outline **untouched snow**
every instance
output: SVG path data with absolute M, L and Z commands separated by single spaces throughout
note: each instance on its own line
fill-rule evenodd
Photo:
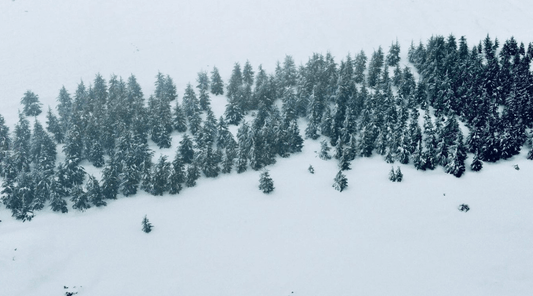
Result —
M 355 160 L 347 174 L 349 186 L 342 194 L 331 187 L 337 168 L 335 160 L 324 161 L 316 157 L 320 141 L 306 141 L 304 151 L 269 167 L 276 189 L 268 196 L 258 190 L 259 173 L 254 171 L 211 179 L 201 178 L 195 188 L 185 189 L 180 195 L 157 197 L 143 194 L 110 202 L 107 207 L 62 215 L 43 210 L 28 224 L 13 220 L 3 206 L 0 212 L 0 295 L 14 296 L 43 295 L 64 295 L 66 291 L 78 291 L 80 295 L 463 295 L 530 295 L 533 290 L 533 200 L 528 189 L 533 173 L 533 162 L 525 160 L 525 153 L 497 164 L 487 164 L 479 174 L 468 171 L 460 180 L 441 171 L 419 172 L 410 165 L 401 167 L 405 179 L 401 184 L 388 181 L 390 166 L 379 157 Z M 125 78 L 135 73 L 146 97 L 151 94 L 157 70 L 172 77 L 181 92 L 188 81 L 195 82 L 197 72 L 217 66 L 224 77 L 228 78 L 234 62 L 250 61 L 255 69 L 261 62 L 269 73 L 285 54 L 293 55 L 298 65 L 314 52 L 330 52 L 339 59 L 364 49 L 368 57 L 380 45 L 385 49 L 398 38 L 404 59 L 411 40 L 427 40 L 432 34 L 466 36 L 471 46 L 488 34 L 502 41 L 514 35 L 518 41 L 529 42 L 533 9 L 523 1 L 317 1 L 176 1 L 93 1 L 74 4 L 70 1 L 5 0 L 0 3 L 0 112 L 13 129 L 23 92 L 30 89 L 40 96 L 45 108 L 53 105 L 62 84 L 72 95 L 81 78 L 88 85 L 99 71 L 107 80 L 112 72 Z M 151 234 L 141 232 L 141 221 L 145 214 L 155 226 Z M 225 100 L 213 97 L 214 110 L 219 115 Z M 472 210 L 465 214 L 456 208 L 466 202 Z M 161 152 L 174 156 L 175 146 Z M 314 176 L 306 170 L 311 163 L 315 168 Z

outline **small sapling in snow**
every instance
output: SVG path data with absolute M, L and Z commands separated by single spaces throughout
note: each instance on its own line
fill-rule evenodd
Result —
M 458 208 L 460 211 L 467 212 L 470 210 L 469 206 L 466 204 L 461 204 Z
M 315 172 L 313 167 L 311 164 L 308 168 L 308 170 L 311 174 L 315 174 L 313 173 Z
M 142 223 L 142 231 L 146 233 L 150 233 L 152 230 L 153 226 L 150 222 L 146 215 L 144 216 Z

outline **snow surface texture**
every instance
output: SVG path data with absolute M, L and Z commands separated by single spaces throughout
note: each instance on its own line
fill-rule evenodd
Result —
M 66 291 L 76 291 L 81 295 L 530 295 L 533 290 L 533 201 L 527 187 L 533 174 L 533 162 L 526 160 L 524 152 L 508 161 L 485 165 L 480 174 L 468 171 L 460 180 L 441 171 L 419 172 L 411 166 L 400 166 L 405 178 L 400 184 L 388 181 L 390 166 L 379 157 L 355 160 L 347 174 L 349 187 L 340 194 L 330 186 L 338 169 L 335 161 L 321 161 L 316 155 L 320 141 L 305 141 L 303 152 L 268 167 L 277 189 L 267 196 L 257 189 L 260 172 L 250 171 L 212 179 L 201 178 L 195 188 L 186 188 L 181 195 L 157 197 L 142 194 L 110 202 L 106 208 L 93 208 L 83 213 L 71 211 L 66 215 L 41 210 L 30 224 L 13 220 L 5 207 L 0 209 L 0 295 L 64 295 Z M 529 42 L 533 11 L 527 1 L 243 1 L 89 1 L 75 4 L 71 1 L 3 0 L 0 5 L 0 111 L 11 128 L 17 120 L 20 98 L 28 88 L 38 94 L 45 107 L 53 106 L 62 84 L 72 93 L 81 78 L 88 84 L 99 71 L 107 79 L 113 73 L 125 78 L 135 73 L 145 95 L 152 94 L 156 71 L 171 75 L 181 92 L 187 83 L 195 81 L 197 72 L 217 66 L 226 81 L 234 63 L 250 60 L 255 69 L 260 62 L 269 73 L 273 72 L 275 63 L 289 53 L 299 65 L 313 53 L 330 51 L 338 59 L 364 49 L 368 57 L 380 44 L 385 51 L 396 38 L 402 47 L 403 61 L 411 41 L 427 40 L 432 34 L 466 36 L 471 46 L 489 34 L 503 41 L 513 35 L 519 41 Z M 146 214 L 155 227 L 149 235 L 141 231 L 141 220 Z M 226 100 L 212 97 L 214 113 L 221 115 Z M 173 147 L 161 152 L 173 156 L 178 138 L 174 136 Z M 463 202 L 472 208 L 467 214 L 456 209 Z M 310 164 L 315 168 L 315 175 L 306 171 Z

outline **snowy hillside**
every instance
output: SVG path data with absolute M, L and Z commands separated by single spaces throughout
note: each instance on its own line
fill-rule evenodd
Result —
M 342 193 L 332 189 L 333 179 L 339 170 L 337 159 L 319 159 L 322 136 L 316 140 L 306 139 L 302 150 L 267 167 L 276 189 L 267 195 L 258 190 L 260 171 L 248 171 L 198 179 L 196 187 L 184 188 L 179 195 L 154 196 L 140 190 L 136 195 L 109 200 L 107 207 L 93 207 L 84 212 L 70 209 L 66 215 L 51 211 L 48 206 L 28 222 L 17 221 L 5 207 L 0 205 L 0 295 L 147 295 L 530 295 L 533 290 L 533 201 L 527 188 L 533 175 L 533 161 L 526 159 L 527 149 L 506 160 L 485 163 L 480 173 L 468 170 L 460 179 L 446 173 L 441 166 L 425 172 L 395 161 L 394 168 L 400 167 L 404 176 L 402 183 L 388 181 L 391 165 L 380 155 L 356 158 L 345 172 L 349 185 Z M 53 4 L 34 0 L 1 1 L 0 7 L 0 112 L 12 132 L 19 118 L 20 100 L 28 89 L 38 94 L 45 111 L 36 118 L 44 124 L 49 104 L 54 109 L 62 85 L 73 95 L 81 79 L 89 86 L 98 72 L 108 81 L 113 73 L 126 79 L 133 73 L 141 86 L 146 100 L 154 91 L 158 71 L 173 77 L 181 103 L 187 83 L 196 84 L 197 73 L 217 67 L 227 83 L 235 63 L 250 61 L 256 70 L 261 63 L 268 73 L 273 73 L 277 61 L 291 55 L 299 67 L 315 52 L 331 52 L 338 63 L 344 56 L 364 50 L 368 57 L 380 46 L 386 51 L 396 39 L 401 45 L 402 67 L 407 65 L 408 46 L 436 35 L 467 36 L 470 47 L 489 35 L 502 41 L 514 36 L 518 41 L 529 42 L 532 12 L 524 1 L 410 1 L 216 1 L 93 1 L 73 5 L 72 1 L 58 0 Z M 150 140 L 154 163 L 164 154 L 172 160 L 183 134 L 173 131 L 171 148 L 160 149 Z M 216 118 L 225 114 L 226 96 L 211 96 L 212 109 Z M 154 226 L 152 233 L 141 232 L 141 222 L 145 214 Z M 85 160 L 81 163 L 88 173 L 100 177 L 101 171 Z M 302 118 L 298 120 L 302 137 L 308 120 Z M 464 212 L 458 210 L 460 204 L 469 204 L 471 211 Z M 229 126 L 233 135 L 237 135 L 237 126 Z M 60 151 L 57 162 L 67 159 Z M 250 123 L 254 118 L 249 113 L 246 118 Z M 465 163 L 472 163 L 472 152 Z M 314 175 L 307 170 L 312 164 Z

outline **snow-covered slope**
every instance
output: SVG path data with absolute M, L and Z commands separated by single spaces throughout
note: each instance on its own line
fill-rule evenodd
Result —
M 319 141 L 306 141 L 304 151 L 269 167 L 276 189 L 268 196 L 258 191 L 259 172 L 250 171 L 212 179 L 201 178 L 195 188 L 188 188 L 179 195 L 158 197 L 143 194 L 110 202 L 107 207 L 63 215 L 44 210 L 30 222 L 14 221 L 2 206 L 0 212 L 0 295 L 63 295 L 68 291 L 78 291 L 80 295 L 530 295 L 533 290 L 533 220 L 531 216 L 533 201 L 527 189 L 533 174 L 533 162 L 527 161 L 524 154 L 496 164 L 486 164 L 480 173 L 467 172 L 460 180 L 439 170 L 424 173 L 403 165 L 404 183 L 392 183 L 386 178 L 391 166 L 378 157 L 355 160 L 347 173 L 349 188 L 340 194 L 331 187 L 337 169 L 336 162 L 319 160 L 315 153 L 319 148 Z M 235 62 L 249 61 L 255 66 L 262 63 L 269 73 L 286 53 L 303 63 L 311 53 L 331 51 L 338 58 L 364 49 L 368 55 L 380 45 L 386 49 L 397 37 L 404 55 L 411 40 L 425 40 L 434 34 L 465 36 L 472 45 L 488 34 L 503 40 L 514 35 L 518 41 L 528 41 L 533 13 L 526 1 L 294 1 L 87 1 L 81 4 L 66 0 L 48 1 L 0 1 L 0 112 L 11 126 L 15 123 L 22 95 L 29 88 L 39 95 L 44 105 L 53 105 L 62 84 L 72 93 L 81 78 L 88 84 L 99 71 L 106 79 L 113 73 L 125 77 L 136 74 L 146 96 L 151 93 L 157 70 L 170 75 L 182 91 L 186 83 L 195 81 L 198 70 L 210 70 L 215 64 L 226 77 Z M 141 220 L 146 214 L 156 228 L 149 235 L 141 232 Z M 468 214 L 456 210 L 462 202 L 471 205 Z M 219 115 L 224 101 L 212 101 Z M 315 175 L 306 170 L 310 164 L 315 167 Z M 173 155 L 175 147 L 162 153 Z

